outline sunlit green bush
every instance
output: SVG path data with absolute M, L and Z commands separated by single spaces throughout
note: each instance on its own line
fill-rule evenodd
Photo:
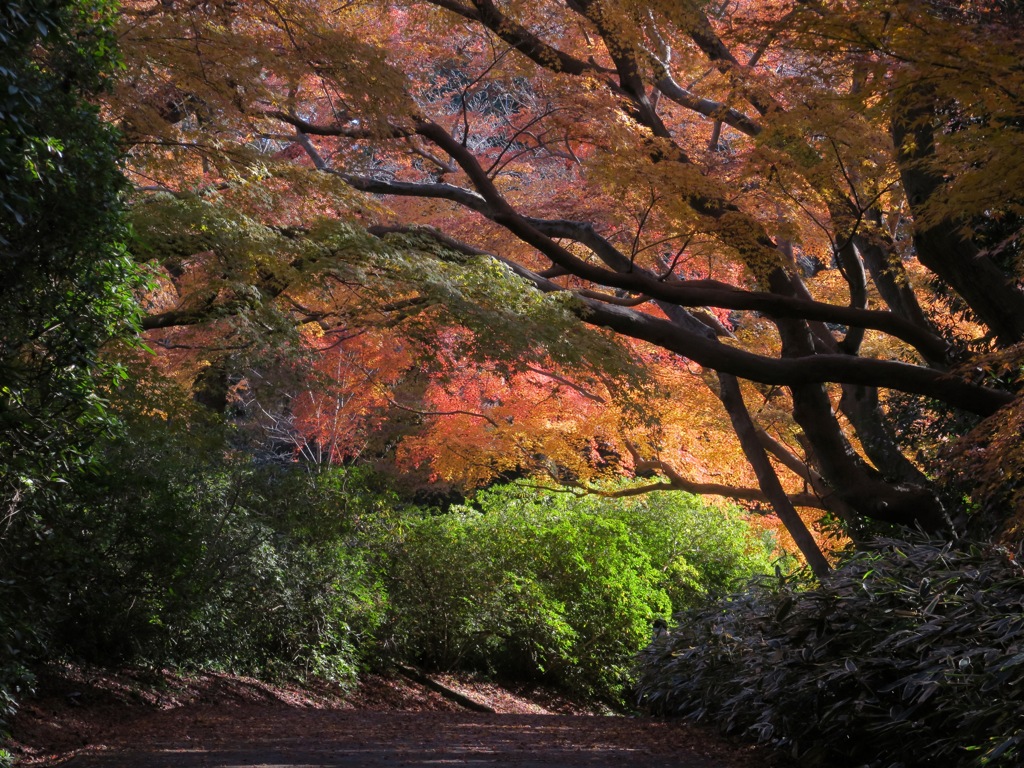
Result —
M 617 693 L 633 654 L 649 636 L 652 618 L 665 615 L 670 605 L 646 554 L 633 543 L 622 523 L 581 513 L 549 513 L 542 509 L 489 510 L 486 514 L 463 507 L 442 515 L 425 517 L 411 525 L 391 561 L 389 580 L 394 638 L 400 655 L 436 669 L 474 668 L 524 679 L 545 680 L 579 692 L 610 696 Z
M 800 758 L 801 765 L 895 767 L 928 766 L 1020 765 L 1024 727 L 1024 572 L 1008 552 L 987 545 L 885 540 L 869 551 L 856 554 L 819 586 L 805 575 L 758 581 L 746 591 L 679 616 L 677 626 L 654 641 L 640 656 L 639 694 L 646 707 L 658 713 L 684 715 L 787 748 Z
M 755 575 L 773 572 L 775 563 L 781 554 L 771 531 L 753 528 L 738 507 L 710 505 L 697 496 L 680 492 L 668 492 L 623 499 L 606 499 L 595 497 L 573 503 L 586 503 L 598 514 L 620 520 L 626 525 L 634 539 L 649 555 L 653 564 L 662 574 L 661 586 L 668 591 L 674 612 L 700 604 L 710 595 L 718 595 L 738 588 Z
M 699 604 L 709 595 L 725 593 L 740 587 L 757 574 L 771 573 L 780 554 L 771 532 L 752 527 L 737 507 L 712 505 L 691 494 L 679 492 L 655 493 L 635 497 L 615 498 L 564 491 L 545 491 L 519 485 L 504 485 L 481 492 L 473 502 L 473 507 L 489 514 L 519 512 L 530 515 L 542 511 L 548 515 L 590 515 L 622 523 L 634 543 L 647 554 L 659 577 L 658 585 L 670 596 L 673 612 Z
M 471 505 L 413 521 L 394 551 L 389 571 L 393 639 L 400 655 L 438 669 L 473 668 L 524 679 L 547 680 L 582 694 L 615 698 L 623 690 L 632 656 L 651 636 L 653 619 L 667 617 L 673 605 L 685 605 L 769 565 L 768 550 L 743 522 L 682 494 L 642 500 L 613 500 L 505 486 L 479 494 Z

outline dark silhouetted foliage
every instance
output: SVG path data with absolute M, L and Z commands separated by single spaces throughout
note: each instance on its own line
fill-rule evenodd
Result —
M 638 692 L 645 707 L 658 713 L 685 715 L 720 725 L 723 730 L 785 746 L 807 766 L 868 766 L 877 767 L 1019 765 L 1024 732 L 1024 574 L 1010 552 L 982 544 L 887 540 L 852 556 L 820 585 L 803 575 L 757 581 L 746 591 L 678 616 L 676 626 L 653 642 L 640 656 Z

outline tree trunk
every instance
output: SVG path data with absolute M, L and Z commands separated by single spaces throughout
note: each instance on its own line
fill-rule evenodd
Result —
M 942 177 L 925 165 L 934 154 L 933 108 L 916 105 L 893 117 L 891 130 L 897 153 L 897 162 L 910 209 L 915 218 L 914 243 L 920 262 L 949 284 L 1005 347 L 1024 340 L 1024 295 L 1001 269 L 965 236 L 956 221 L 949 217 L 936 224 L 921 224 L 919 215 L 924 205 L 934 199 L 944 182 Z
M 743 452 L 754 471 L 761 489 L 788 530 L 815 575 L 820 578 L 827 576 L 831 569 L 806 526 L 789 500 L 760 441 L 757 430 L 744 403 L 737 378 L 728 374 L 719 373 L 720 396 L 740 442 Z
M 928 479 L 900 450 L 881 410 L 877 389 L 858 385 L 844 385 L 840 406 L 841 411 L 850 421 L 868 458 L 887 481 L 915 484 L 923 487 L 928 485 Z

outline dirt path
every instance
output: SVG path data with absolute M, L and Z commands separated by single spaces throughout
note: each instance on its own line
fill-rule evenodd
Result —
M 408 680 L 368 676 L 354 694 L 295 686 L 278 686 L 226 675 L 172 676 L 143 680 L 137 675 L 62 667 L 45 677 L 39 696 L 25 703 L 14 725 L 14 747 L 23 765 L 60 765 L 69 768 L 388 768 L 428 766 L 609 768 L 616 766 L 651 768 L 759 768 L 777 764 L 777 758 L 763 750 L 726 743 L 706 731 L 680 722 L 566 712 L 572 705 L 539 691 L 512 691 L 484 682 L 450 678 L 444 683 L 497 711 L 493 714 L 472 712 Z
M 665 723 L 632 721 L 625 718 L 557 715 L 496 715 L 446 712 L 398 713 L 335 711 L 301 711 L 269 714 L 263 709 L 227 712 L 220 708 L 192 713 L 191 722 L 167 724 L 158 740 L 148 740 L 143 748 L 131 740 L 107 745 L 108 749 L 79 755 L 67 764 L 69 768 L 195 768 L 248 766 L 266 768 L 391 768 L 422 766 L 519 766 L 523 768 L 642 766 L 652 768 L 719 768 L 726 764 L 692 748 L 692 735 Z M 148 723 L 146 729 L 151 734 L 159 723 Z

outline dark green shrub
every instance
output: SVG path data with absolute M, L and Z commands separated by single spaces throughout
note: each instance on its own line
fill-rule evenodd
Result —
M 30 561 L 33 542 L 48 535 L 47 514 L 65 502 L 69 488 L 91 464 L 91 443 L 112 426 L 101 393 L 121 372 L 100 358 L 100 348 L 111 338 L 133 334 L 138 309 L 132 295 L 137 273 L 124 249 L 126 233 L 119 196 L 127 185 L 118 165 L 118 137 L 89 102 L 104 90 L 120 66 L 113 27 L 118 5 L 107 0 L 6 0 L 0 4 L 0 730 L 31 677 L 26 664 L 47 649 L 49 621 L 53 615 L 49 585 L 21 578 L 35 567 Z
M 30 668 L 26 663 L 31 656 L 32 651 L 38 650 L 43 644 L 37 636 L 38 626 L 35 622 L 30 622 L 24 614 L 10 609 L 15 603 L 0 603 L 0 740 L 2 740 L 4 725 L 15 714 L 19 697 L 32 689 L 35 680 Z M 13 582 L 5 580 L 1 594 L 5 599 L 17 598 L 19 591 Z
M 678 625 L 655 640 L 640 656 L 638 692 L 646 708 L 659 713 L 684 715 L 716 723 L 724 729 L 787 747 L 806 765 L 852 766 L 1019 765 L 1024 729 L 1024 572 L 1007 552 L 989 545 L 885 540 L 871 550 L 855 554 L 819 586 L 804 575 L 757 582 L 745 592 L 677 616 Z
M 127 185 L 118 165 L 118 136 L 88 101 L 104 91 L 119 66 L 114 29 L 116 4 L 107 0 L 8 0 L 0 5 L 0 380 L 0 517 L 5 528 L 14 515 L 28 515 L 59 498 L 61 490 L 89 460 L 88 445 L 109 425 L 100 391 L 120 373 L 100 360 L 100 348 L 112 338 L 133 334 L 138 308 L 131 293 L 138 276 L 125 250 L 126 230 L 119 195 Z
M 174 395 L 174 389 L 153 378 L 126 386 L 117 399 L 122 428 L 117 435 L 96 445 L 97 469 L 79 479 L 60 506 L 47 510 L 5 544 L 11 556 L 8 577 L 21 588 L 20 602 L 36 611 L 49 643 L 35 655 L 66 656 L 100 664 L 140 663 L 216 667 L 264 674 L 283 671 L 351 681 L 362 658 L 376 646 L 371 638 L 384 610 L 372 557 L 359 540 L 363 517 L 386 517 L 388 502 L 355 471 L 331 470 L 312 475 L 296 465 L 260 465 L 236 445 L 236 435 L 226 424 Z M 156 413 L 135 405 L 148 399 L 162 406 Z M 132 387 L 145 388 L 145 398 L 134 395 Z

